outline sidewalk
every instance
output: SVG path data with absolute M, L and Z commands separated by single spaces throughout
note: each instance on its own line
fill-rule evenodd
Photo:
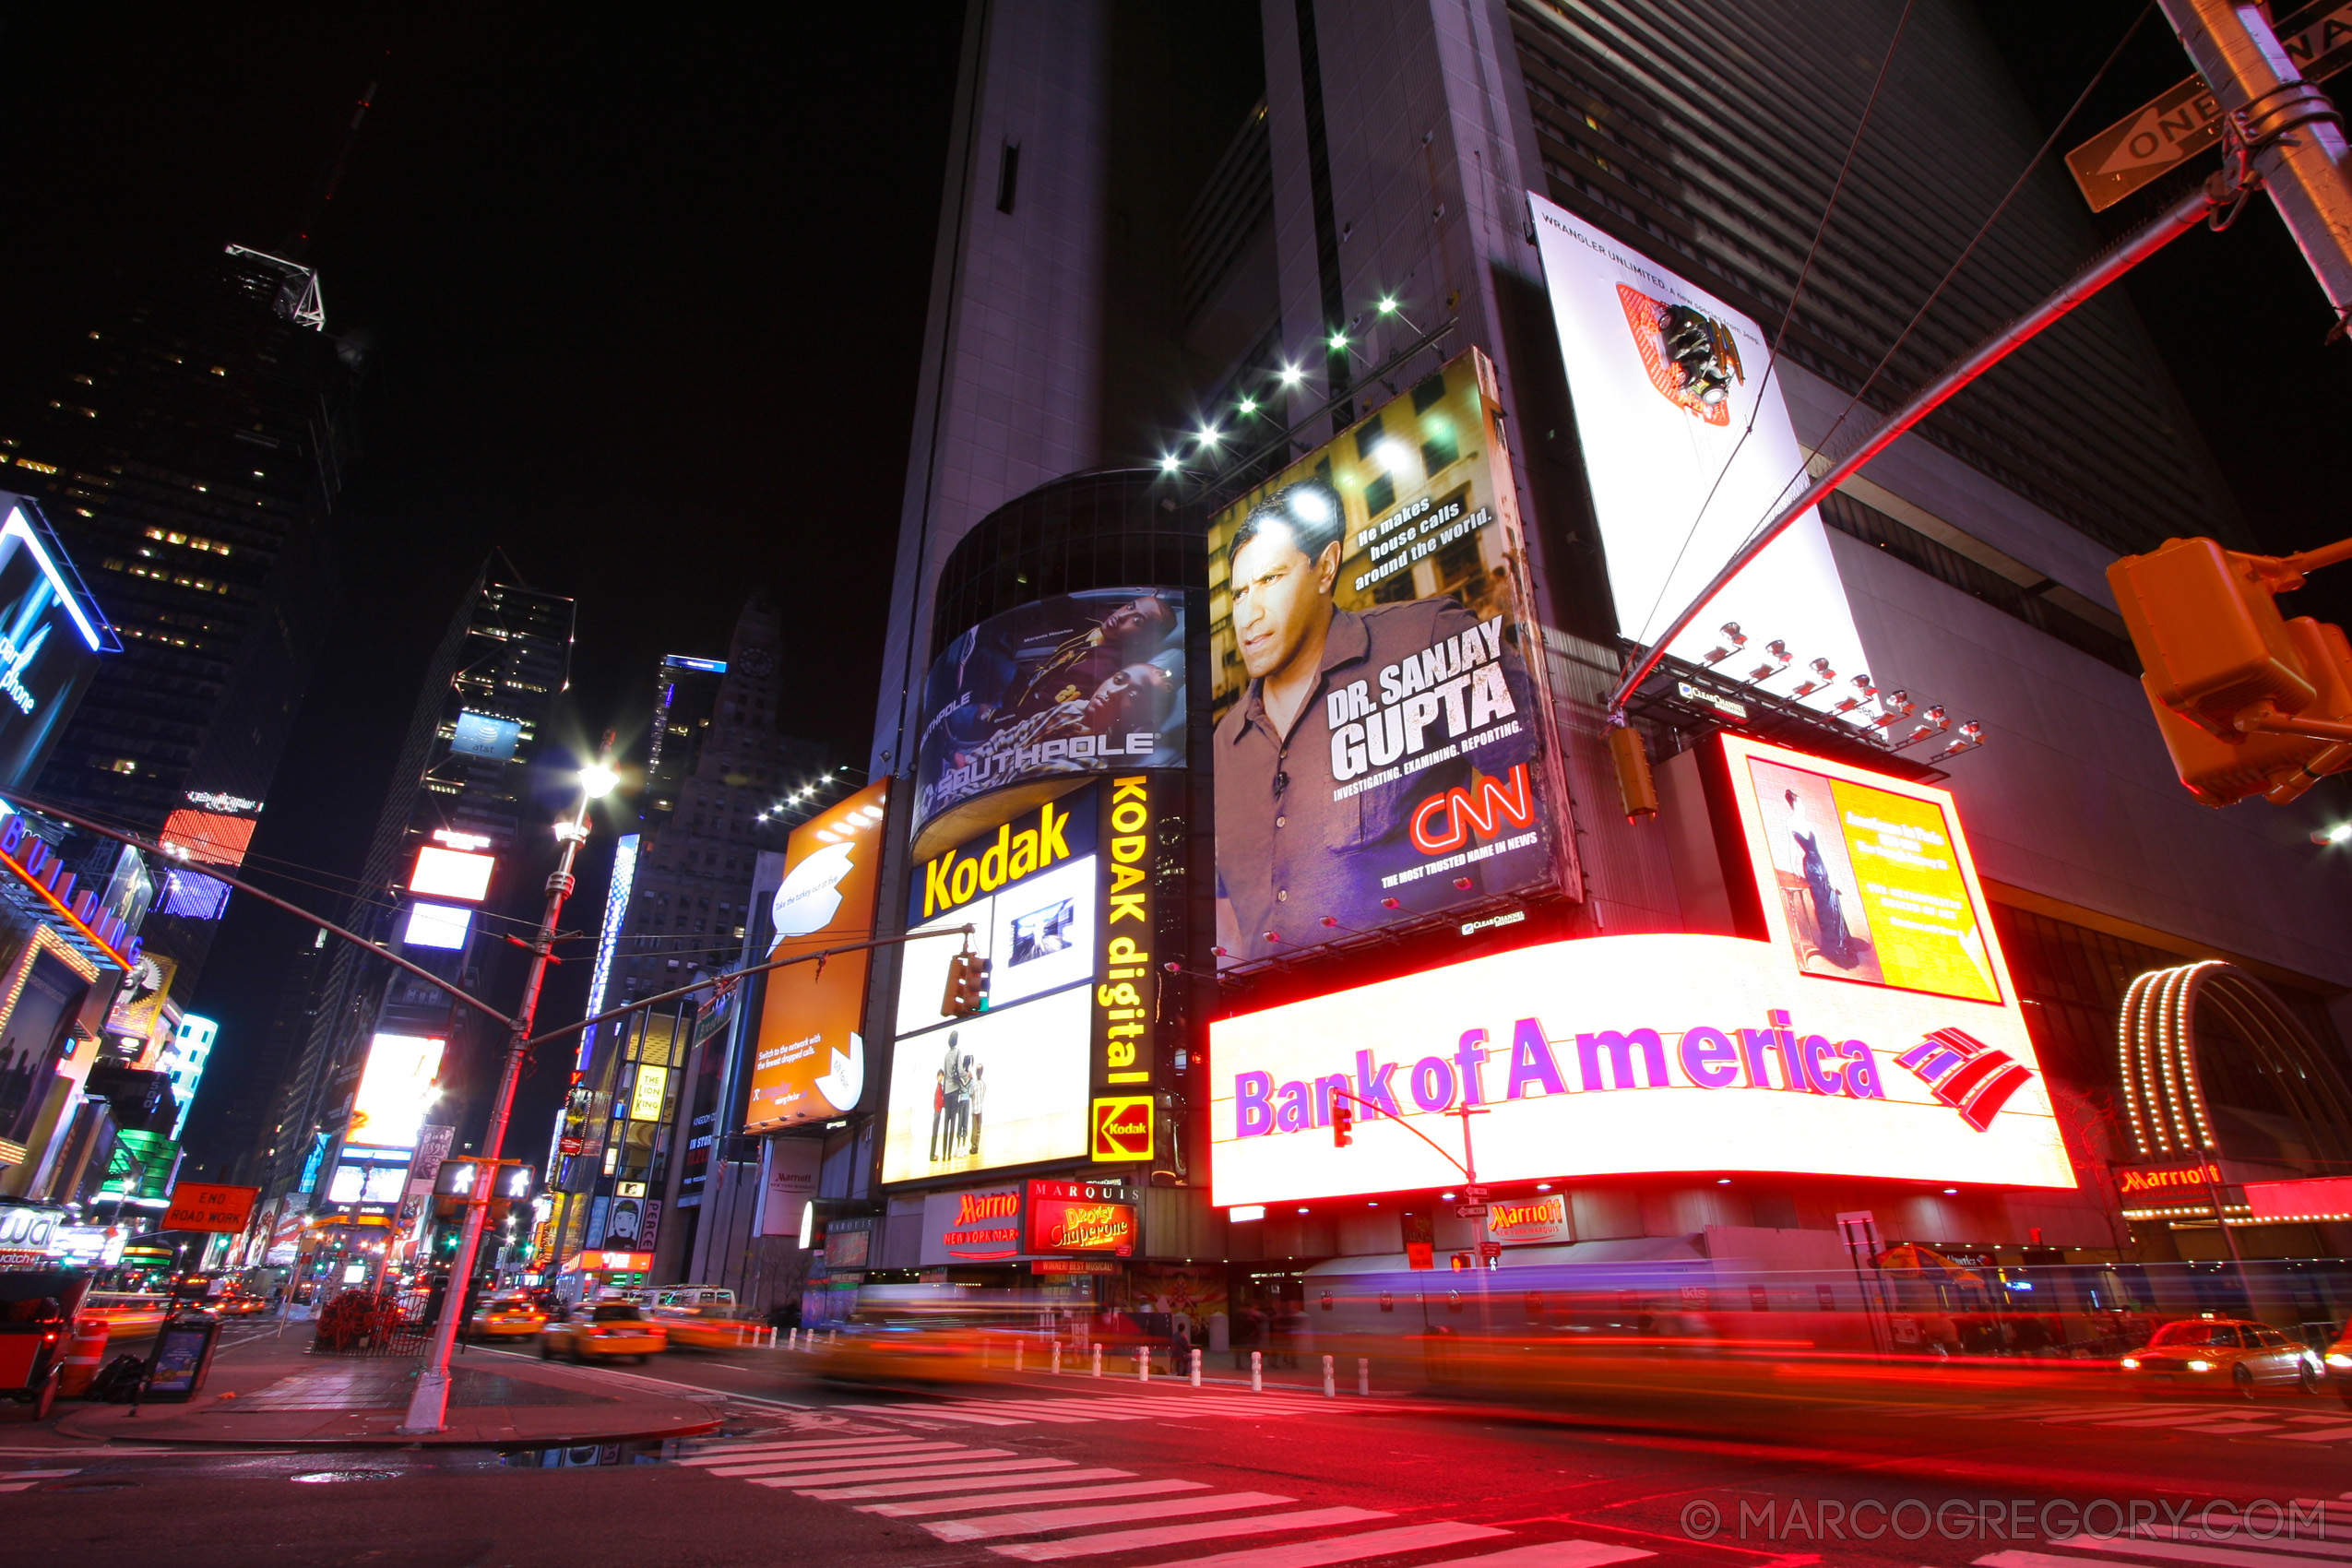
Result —
M 54 1424 L 59 1436 L 79 1440 L 278 1447 L 487 1446 L 531 1448 L 679 1437 L 714 1430 L 721 1423 L 720 1395 L 701 1399 L 634 1386 L 552 1363 L 459 1354 L 454 1359 L 445 1431 L 423 1438 L 398 1433 L 422 1360 L 308 1354 L 312 1325 L 290 1322 L 281 1336 L 258 1335 L 217 1351 L 202 1394 L 184 1404 L 110 1405 L 84 1405 Z

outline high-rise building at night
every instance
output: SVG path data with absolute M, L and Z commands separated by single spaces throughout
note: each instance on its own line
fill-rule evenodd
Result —
M 543 727 L 569 678 L 574 602 L 501 576 L 494 558 L 469 588 L 430 661 L 343 923 L 476 996 L 493 988 L 508 950 L 505 936 L 535 928 L 554 845 L 526 818 L 529 780 L 547 752 Z M 317 969 L 306 1025 L 259 1140 L 263 1208 L 287 1213 L 358 1202 L 337 1193 L 362 1192 L 370 1206 L 398 1202 L 380 1197 L 416 1144 L 413 1124 L 383 1131 L 386 1095 L 409 1124 L 421 1113 L 449 1125 L 483 1113 L 505 1038 L 445 992 L 341 943 L 320 948 L 305 934 L 303 954 Z M 439 1098 L 417 1103 L 374 1086 L 404 1081 L 392 1065 L 404 1063 L 409 1077 L 439 1084 Z M 281 1026 L 297 1028 L 296 1011 L 281 1003 Z
M 787 827 L 811 802 L 833 798 L 841 789 L 821 744 L 781 734 L 776 726 L 784 637 L 782 609 L 771 595 L 756 590 L 738 618 L 723 659 L 665 655 L 654 674 L 653 710 L 637 823 L 620 841 L 601 929 L 589 1004 L 591 1012 L 673 989 L 732 964 L 760 913 L 750 908 L 759 852 L 781 847 Z M 708 1132 L 677 1127 L 712 1111 L 695 1099 L 717 1092 L 722 1051 L 703 1050 L 717 1014 L 705 995 L 645 1012 L 590 1032 L 579 1045 L 580 1080 L 558 1136 L 580 1138 L 580 1155 L 556 1160 L 565 1248 L 673 1248 L 692 1231 L 666 1229 L 662 1216 L 695 1195 L 711 1154 Z M 677 1184 L 685 1165 L 695 1171 L 682 1198 Z
M 1280 0 L 1221 8 L 995 2 L 969 7 L 871 766 L 897 778 L 883 929 L 994 913 L 990 1009 L 949 1017 L 921 944 L 879 960 L 866 1007 L 866 1095 L 825 1154 L 871 1146 L 877 1198 L 821 1191 L 825 1254 L 886 1270 L 970 1263 L 939 1222 L 958 1194 L 1061 1204 L 1073 1190 L 1131 1204 L 1133 1259 L 1100 1276 L 1099 1301 L 1128 1306 L 1212 1288 L 1237 1311 L 1299 1312 L 1307 1263 L 1342 1274 L 1426 1246 L 1471 1257 L 1492 1234 L 1382 1163 L 1424 1158 L 1372 1119 L 1379 1153 L 1334 1148 L 1316 1084 L 1388 1094 L 1359 1039 L 1420 1019 L 1461 1053 L 1420 1062 L 1407 1114 L 1482 1098 L 1504 1115 L 1562 1118 L 1519 1188 L 1529 1219 L 1501 1245 L 1637 1239 L 1790 1265 L 1835 1256 L 1835 1216 L 1869 1208 L 1884 1239 L 2114 1256 L 2129 1214 L 2098 1186 L 2107 1165 L 2160 1158 L 2100 1106 L 2144 1090 L 2116 1065 L 2117 1013 L 2140 975 L 2214 958 L 2270 991 L 2295 1051 L 2341 1075 L 2352 897 L 2312 861 L 2312 806 L 2211 813 L 2181 790 L 2153 724 L 2104 568 L 2172 533 L 2242 537 L 2231 499 L 2122 293 L 2083 307 L 1872 462 L 1777 544 L 1773 594 L 1743 576 L 1610 724 L 1619 674 L 1790 487 L 1856 445 L 1886 408 L 2078 269 L 2101 242 L 2061 172 L 2041 168 L 1875 382 L 1872 370 L 2035 155 L 2042 135 L 1961 0 L 1697 12 L 1648 0 Z M 1787 1059 L 1741 1068 L 1743 1085 L 1930 1108 L 1978 1134 L 1934 1169 L 1772 1144 L 1696 1049 L 1741 1019 L 1682 1020 L 1669 950 L 1694 974 L 1765 963 Z M 1988 1041 L 1923 1003 L 1849 1078 L 1798 1063 L 1824 1011 L 1850 1005 L 1921 931 L 1966 951 Z M 1831 820 L 1871 866 L 1909 833 L 1788 756 L 1948 820 L 1920 845 L 1972 839 L 1982 883 L 1883 909 L 1890 884 L 1816 863 Z M 1532 1110 L 1538 1086 L 1696 1091 L 1728 1142 L 1616 1151 L 1570 1126 L 1580 1094 Z M 2352 1127 L 2277 1136 L 2276 1062 L 2215 1093 L 2248 1170 L 2282 1178 L 2352 1148 Z M 1571 997 L 1490 1017 L 1539 956 L 1562 972 L 1621 952 L 1622 1016 L 1586 1017 Z M 1069 823 L 1068 854 L 1111 868 L 1096 897 L 1142 921 L 1092 969 L 1054 980 L 1068 947 L 1117 931 L 1034 855 Z M 1889 42 L 1910 18 L 1797 305 L 1790 299 Z M 2210 1215 L 2139 1228 L 2190 1257 L 2215 1253 Z M 1457 1012 L 1413 1010 L 1425 990 L 1460 968 Z M 1284 1003 L 1316 1009 L 1262 1037 L 1251 1017 Z M 2021 1164 L 1984 1157 L 2030 1126 L 2041 1142 Z M 2282 1225 L 2259 1245 L 2290 1250 L 2339 1245 Z M 1636 738 L 1662 798 L 1643 800 Z
M 0 456 L 16 487 L 38 494 L 123 637 L 125 651 L 103 663 L 35 787 L 41 795 L 148 834 L 162 832 L 173 813 L 228 800 L 245 819 L 266 802 L 337 593 L 332 515 L 354 451 L 350 412 L 363 357 L 356 345 L 330 334 L 312 269 L 234 245 L 154 285 L 125 308 L 98 320 L 56 324 L 49 341 L 20 345 L 0 382 Z M 201 885 L 178 897 L 168 888 L 148 928 L 149 947 L 177 960 L 179 992 L 187 994 L 219 923 L 220 899 Z

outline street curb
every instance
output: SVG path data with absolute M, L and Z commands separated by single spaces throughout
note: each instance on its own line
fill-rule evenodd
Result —
M 637 1430 L 563 1435 L 520 1434 L 499 1438 L 468 1435 L 354 1434 L 327 1438 L 282 1438 L 251 1434 L 208 1436 L 154 1433 L 151 1430 L 91 1431 L 72 1427 L 68 1423 L 100 1410 L 79 1411 L 54 1425 L 58 1435 L 85 1442 L 106 1443 L 136 1439 L 143 1445 L 168 1445 L 198 1449 L 213 1447 L 266 1448 L 308 1451 L 421 1448 L 523 1450 L 664 1440 L 701 1435 L 721 1429 L 725 1418 L 714 1416 Z

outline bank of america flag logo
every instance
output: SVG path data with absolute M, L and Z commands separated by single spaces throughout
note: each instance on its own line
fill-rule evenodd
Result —
M 2033 1072 L 2007 1054 L 1954 1028 L 1932 1031 L 1896 1060 L 1927 1085 L 1937 1100 L 1954 1109 L 1973 1127 L 1982 1133 L 2008 1100 L 2033 1077 Z

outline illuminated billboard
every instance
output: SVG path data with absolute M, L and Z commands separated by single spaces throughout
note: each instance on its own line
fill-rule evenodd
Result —
M 453 752 L 499 762 L 510 761 L 515 754 L 520 737 L 520 724 L 515 720 L 462 709 L 453 728 L 451 748 Z
M 439 1095 L 434 1082 L 446 1041 L 442 1039 L 378 1032 L 374 1038 L 355 1098 L 345 1138 L 346 1145 L 405 1151 L 414 1149 L 426 1111 Z
M 1212 1182 L 1218 1206 L 1441 1187 L 1459 1181 L 1455 1168 L 1396 1122 L 1407 1121 L 1447 1149 L 1460 1148 L 1462 1121 L 1446 1111 L 1476 1104 L 1475 1149 L 1480 1179 L 1511 1182 L 1657 1172 L 1766 1171 L 2058 1189 L 2075 1181 L 1949 795 L 1932 789 L 1727 736 L 1743 831 L 1766 909 L 1766 938 L 1649 933 L 1544 944 L 1211 1024 Z M 1818 887 L 1836 893 L 1852 944 L 1867 944 L 1874 976 L 1828 961 L 1809 914 Z M 1799 830 L 1815 846 L 1842 832 L 1841 854 L 1870 842 L 1859 876 L 1788 871 L 1782 843 Z M 1785 796 L 1799 773 L 1837 786 L 1799 823 Z M 1353 1147 L 1336 1149 L 1328 1127 L 1336 1095 L 1359 1101 Z
M 258 825 L 255 817 L 182 807 L 170 813 L 159 839 L 164 848 L 184 849 L 196 860 L 233 869 L 243 864 Z
M 1528 605 L 1515 494 L 1497 426 L 1493 367 L 1470 350 L 1214 517 L 1208 539 L 1214 670 L 1218 942 L 1222 968 L 1247 965 L 1556 882 L 1551 728 Z
M 1077 1180 L 1034 1180 L 1028 1182 L 1024 1229 L 1028 1251 L 1032 1253 L 1087 1254 L 1124 1257 L 1134 1255 L 1139 1237 L 1138 1194 L 1121 1183 Z
M 35 779 L 103 655 L 119 652 L 122 647 L 31 502 L 0 493 L 0 790 L 23 787 Z
M 1725 737 L 1742 826 L 1767 923 L 1806 973 L 1992 1003 L 2003 996 L 1981 901 L 1961 861 L 1958 836 L 1944 792 L 1908 785 Z
M 745 1127 L 757 1132 L 838 1115 L 855 1109 L 863 1092 L 865 1070 L 862 1011 L 870 968 L 869 953 L 858 952 L 768 973 L 755 1043 Z M 873 934 L 889 780 L 883 778 L 796 826 L 788 841 L 785 871 L 772 903 L 774 936 L 768 960 L 865 940 Z
M 422 896 L 479 903 L 486 895 L 491 875 L 496 862 L 493 856 L 429 845 L 421 847 L 409 884 L 410 890 Z
M 462 907 L 437 905 L 421 901 L 412 906 L 401 937 L 403 944 L 447 950 L 461 950 L 467 945 L 473 910 Z
M 1770 341 L 1752 319 L 1533 193 L 1530 201 L 1620 633 L 1645 645 L 1659 635 L 1762 525 L 1808 481 L 1807 453 L 1798 441 L 1780 389 L 1766 374 Z M 1868 668 L 1821 520 L 1808 514 L 1759 554 L 1667 652 L 1695 664 L 1731 646 L 1717 628 L 1737 622 L 1749 644 L 1720 667 L 1741 677 L 1769 662 L 1783 678 L 1761 689 L 1824 708 L 1839 695 L 1833 688 Z M 1796 685 L 1814 679 L 1816 659 L 1835 677 L 1808 699 L 1796 699 Z M 1784 641 L 1791 657 L 1784 663 L 1763 653 L 1771 641 Z
M 931 667 L 923 691 L 912 819 L 917 830 L 963 802 L 1018 784 L 1066 787 L 1074 776 L 1185 766 L 1185 615 L 1182 591 L 1173 588 L 1116 588 L 1049 597 L 995 616 L 958 636 Z M 943 836 L 970 825 L 953 816 L 938 831 Z

